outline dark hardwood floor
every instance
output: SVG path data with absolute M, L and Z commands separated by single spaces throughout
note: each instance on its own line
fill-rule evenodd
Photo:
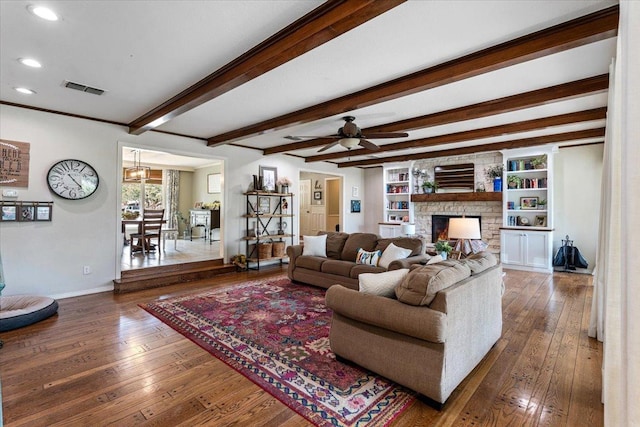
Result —
M 0 351 L 0 372 L 5 426 L 87 426 L 116 425 L 194 426 L 199 425 L 226 426 L 307 426 L 308 422 L 238 373 L 140 308 L 137 304 L 162 298 L 199 292 L 204 289 L 280 274 L 285 268 L 276 267 L 268 270 L 227 274 L 214 279 L 119 295 L 103 293 L 60 300 L 59 314 L 35 325 L 1 334 L 6 344 Z M 600 343 L 586 336 L 592 293 L 591 276 L 560 273 L 549 275 L 506 270 L 506 291 L 503 298 L 504 316 L 503 336 L 483 361 L 460 385 L 440 413 L 418 400 L 394 422 L 393 426 L 603 426 L 603 407 L 600 403 L 602 348 Z

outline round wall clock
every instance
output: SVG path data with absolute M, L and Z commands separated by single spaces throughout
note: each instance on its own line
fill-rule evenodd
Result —
M 99 178 L 97 173 L 94 168 L 84 161 L 72 159 L 65 159 L 54 164 L 47 173 L 47 183 L 52 192 L 61 197 L 66 199 L 75 200 L 83 199 L 91 195 L 97 190 L 99 182 Z

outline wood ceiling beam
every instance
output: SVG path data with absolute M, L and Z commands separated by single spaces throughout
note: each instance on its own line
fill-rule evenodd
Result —
M 208 145 L 213 146 L 230 142 L 267 132 L 351 111 L 419 92 L 524 62 L 616 36 L 619 16 L 619 5 L 615 6 L 499 44 L 494 46 L 354 93 L 255 124 L 208 138 Z
M 390 144 L 381 145 L 379 150 L 360 149 L 354 150 L 349 150 L 306 157 L 304 162 L 311 162 L 331 160 L 347 157 L 361 156 L 365 155 L 416 148 L 421 148 L 491 137 L 496 137 L 504 135 L 542 129 L 547 127 L 564 125 L 589 121 L 606 119 L 607 107 L 593 109 L 523 121 L 447 134 Z
M 370 166 L 380 165 L 384 163 L 404 161 L 473 154 L 477 153 L 510 149 L 532 147 L 574 140 L 605 137 L 605 127 L 599 128 L 577 131 L 534 137 L 495 143 L 490 143 L 473 146 L 419 153 L 410 155 L 394 156 L 377 159 L 370 159 L 337 163 L 338 168 Z
M 362 129 L 362 134 L 386 132 L 403 132 L 461 121 L 470 120 L 542 105 L 556 101 L 569 99 L 606 90 L 609 85 L 609 74 L 604 74 L 596 76 L 497 99 L 403 120 Z M 268 148 L 262 151 L 266 155 L 295 150 L 311 148 L 328 144 L 326 137 L 291 143 Z
M 129 123 L 129 133 L 137 135 L 154 128 L 183 113 L 199 106 L 323 44 L 383 13 L 405 2 L 407 0 L 388 0 L 384 1 L 366 0 L 330 0 L 320 6 L 200 81 Z

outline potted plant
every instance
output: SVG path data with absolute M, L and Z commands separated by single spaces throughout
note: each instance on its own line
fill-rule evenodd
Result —
M 433 181 L 424 181 L 422 184 L 423 192 L 427 194 L 430 193 L 435 193 L 437 189 L 437 183 Z
M 545 169 L 546 167 L 546 159 L 547 161 L 546 155 L 542 155 L 542 156 L 535 158 L 531 160 L 531 163 L 535 169 Z
M 546 199 L 542 199 L 538 201 L 537 205 L 539 208 L 544 210 L 545 209 L 547 204 L 547 200 Z
M 289 193 L 289 188 L 292 184 L 292 182 L 286 177 L 282 177 L 277 180 L 276 184 L 280 187 L 280 193 Z
M 494 192 L 502 191 L 502 182 L 503 166 L 502 164 L 498 164 L 485 169 L 485 174 L 488 179 L 493 181 Z
M 453 249 L 450 245 L 448 241 L 444 240 L 440 240 L 436 242 L 435 247 L 436 252 L 440 254 L 443 259 L 446 259 Z
M 521 188 L 522 180 L 519 176 L 513 175 L 511 175 L 507 177 L 508 187 L 513 189 L 517 188 Z

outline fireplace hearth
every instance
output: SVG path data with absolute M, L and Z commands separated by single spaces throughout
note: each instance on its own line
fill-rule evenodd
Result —
M 432 243 L 435 243 L 440 240 L 449 240 L 448 235 L 449 218 L 462 218 L 464 215 L 432 215 Z M 465 217 L 472 218 L 478 218 L 480 223 L 480 229 L 482 232 L 482 223 L 481 216 L 465 215 Z

